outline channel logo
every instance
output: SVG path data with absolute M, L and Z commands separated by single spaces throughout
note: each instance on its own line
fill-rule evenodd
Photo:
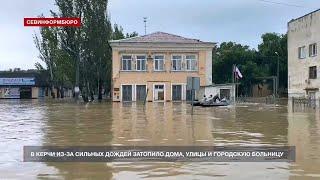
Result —
M 81 20 L 80 18 L 76 18 L 72 17 L 73 18 L 24 18 L 24 26 L 29 26 L 33 27 L 37 26 L 44 27 L 54 26 L 61 27 L 80 27 L 81 25 Z

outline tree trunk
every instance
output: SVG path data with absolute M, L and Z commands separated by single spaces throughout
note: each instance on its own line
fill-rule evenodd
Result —
M 51 97 L 54 99 L 55 98 L 54 87 L 52 84 L 51 89 Z
M 98 100 L 101 101 L 102 99 L 102 83 L 101 79 L 99 79 L 98 90 Z
M 85 86 L 84 89 L 83 87 L 81 91 L 82 93 L 82 98 L 84 102 L 88 102 L 88 94 L 86 89 L 87 89 Z
M 61 96 L 59 97 L 64 98 L 64 88 L 60 86 L 60 94 Z
M 94 94 L 92 90 L 90 96 L 91 94 L 91 101 L 94 101 Z

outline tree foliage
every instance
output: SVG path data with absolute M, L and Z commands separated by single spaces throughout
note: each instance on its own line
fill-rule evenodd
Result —
M 85 101 L 87 101 L 89 96 L 93 99 L 93 94 L 98 94 L 98 98 L 102 99 L 102 93 L 110 91 L 111 86 L 112 58 L 111 48 L 108 41 L 112 39 L 122 39 L 128 37 L 133 37 L 137 35 L 136 31 L 125 36 L 122 27 L 115 24 L 112 29 L 107 10 L 108 0 L 55 0 L 58 12 L 50 11 L 53 17 L 80 17 L 82 26 L 80 28 L 74 27 L 46 27 L 40 28 L 40 34 L 34 36 L 36 46 L 39 51 L 39 57 L 46 65 L 47 72 L 50 72 L 51 85 L 60 88 L 68 84 L 75 86 L 79 86 Z M 45 69 L 37 62 L 36 67 L 40 69 Z
M 119 24 L 114 24 L 114 26 L 112 27 L 114 27 L 112 35 L 112 40 L 117 40 L 126 38 L 130 38 L 138 36 L 138 33 L 134 31 L 135 32 L 130 33 L 126 33 L 126 35 L 124 34 L 122 26 L 117 25 Z
M 213 82 L 218 84 L 221 83 L 232 83 L 232 70 L 233 64 L 237 65 L 244 77 L 239 81 L 241 83 L 240 88 L 239 94 L 247 95 L 251 95 L 251 87 L 256 84 L 261 82 L 264 77 L 277 76 L 277 62 L 279 57 L 279 86 L 283 89 L 287 88 L 287 35 L 281 35 L 274 33 L 267 33 L 262 35 L 262 43 L 258 45 L 258 50 L 250 49 L 249 46 L 239 44 L 232 42 L 224 42 L 219 45 L 215 50 L 213 58 Z

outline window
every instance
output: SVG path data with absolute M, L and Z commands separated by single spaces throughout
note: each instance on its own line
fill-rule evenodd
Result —
M 164 101 L 165 97 L 163 96 L 165 96 L 164 85 L 154 85 L 154 101 Z
M 191 71 L 196 71 L 198 69 L 197 64 L 197 62 L 196 55 L 186 55 L 186 70 Z
M 180 55 L 173 55 L 172 58 L 172 70 L 175 71 L 181 71 L 182 69 L 182 56 Z
M 154 70 L 157 71 L 163 71 L 164 69 L 164 56 L 162 55 L 156 55 L 154 58 Z
M 132 85 L 122 85 L 122 101 L 132 101 Z
M 316 79 L 317 77 L 317 67 L 315 66 L 311 66 L 313 67 L 309 67 L 309 79 Z
M 146 69 L 146 56 L 144 56 L 138 55 L 136 59 L 136 70 L 139 71 L 145 71 Z
M 172 85 L 172 100 L 175 101 L 181 101 L 182 99 L 182 85 Z
M 299 54 L 299 59 L 303 59 L 306 58 L 306 53 L 305 46 L 301 47 L 298 48 Z
M 132 70 L 131 64 L 132 62 L 132 57 L 129 55 L 126 55 L 122 56 L 122 70 Z
M 309 56 L 312 57 L 317 55 L 317 44 L 315 43 L 310 45 L 309 46 Z

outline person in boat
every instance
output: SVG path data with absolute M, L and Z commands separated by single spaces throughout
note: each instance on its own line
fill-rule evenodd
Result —
M 206 95 L 204 95 L 202 100 L 200 101 L 202 102 L 206 102 L 207 100 L 207 99 Z
M 218 94 L 216 94 L 213 98 L 213 102 L 218 103 L 222 100 L 220 99 Z M 217 100 L 218 100 L 218 101 L 217 102 Z
M 207 102 L 211 103 L 215 103 L 220 102 L 220 98 L 219 98 L 218 94 L 214 96 L 211 94 L 208 99 Z M 218 101 L 217 102 L 217 100 L 218 100 Z
M 213 95 L 212 94 L 207 98 L 206 102 L 211 102 L 209 103 L 213 102 Z

